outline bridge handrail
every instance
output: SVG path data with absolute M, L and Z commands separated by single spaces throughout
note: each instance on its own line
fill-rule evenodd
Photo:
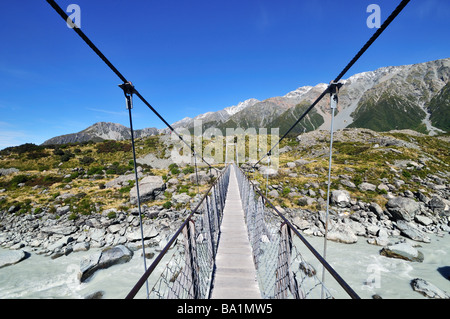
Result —
M 240 172 L 246 179 L 251 185 L 254 191 L 259 194 L 265 203 L 269 205 L 283 221 L 283 224 L 287 226 L 303 243 L 308 249 L 317 259 L 332 276 L 339 284 L 352 299 L 361 299 L 358 295 L 332 267 L 320 254 L 305 238 L 298 230 L 297 228 L 293 226 L 291 222 L 267 199 L 251 180 L 245 172 L 239 167 L 238 168 L 240 169 L 235 172 Z
M 207 201 L 209 193 L 217 186 L 221 187 L 221 181 L 225 177 L 229 176 L 230 167 L 231 166 L 227 165 L 205 193 L 201 200 L 191 212 L 183 223 L 178 229 L 165 246 L 146 271 L 141 277 L 125 298 L 126 299 L 133 299 L 145 283 L 156 268 L 163 258 L 174 244 L 180 235 L 187 229 L 187 232 L 190 233 L 189 224 L 193 222 L 193 217 L 198 211 L 203 204 Z M 222 212 L 225 200 L 224 197 L 219 200 L 221 200 Z M 222 185 L 226 193 L 227 190 L 227 185 Z

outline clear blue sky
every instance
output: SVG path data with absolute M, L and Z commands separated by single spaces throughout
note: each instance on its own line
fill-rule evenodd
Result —
M 401 0 L 278 0 L 67 0 L 57 0 L 58 4 L 65 10 L 70 3 L 78 4 L 81 9 L 81 28 L 109 59 L 169 123 L 209 111 L 216 111 L 251 98 L 264 99 L 285 94 L 302 86 L 329 82 L 337 75 L 376 30 L 367 28 L 367 6 L 372 3 L 380 5 L 383 22 Z M 45 0 L 0 1 L 0 149 L 29 142 L 39 144 L 54 136 L 77 132 L 99 121 L 109 121 L 129 126 L 123 93 L 118 87 L 120 80 L 64 22 Z M 402 13 L 351 70 L 344 77 L 385 66 L 410 64 L 450 57 L 450 0 L 412 0 Z M 133 112 L 135 128 L 153 127 L 164 128 L 164 124 L 142 103 L 136 98 Z

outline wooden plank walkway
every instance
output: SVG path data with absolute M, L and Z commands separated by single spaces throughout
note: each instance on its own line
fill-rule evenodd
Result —
M 249 242 L 238 184 L 233 165 L 230 174 L 230 178 L 221 227 L 221 231 L 216 259 L 216 267 L 213 284 L 211 298 L 214 299 L 260 299 L 261 296 L 256 277 L 256 272 L 253 260 L 251 247 Z

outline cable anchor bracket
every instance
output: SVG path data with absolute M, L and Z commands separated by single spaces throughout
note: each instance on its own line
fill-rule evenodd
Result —
M 339 90 L 343 85 L 342 83 L 332 82 L 331 82 L 328 88 L 330 95 L 330 106 L 332 109 L 336 109 L 337 108 L 338 100 L 338 96 Z
M 134 87 L 131 82 L 128 82 L 124 83 L 119 85 L 119 86 L 124 92 L 124 94 L 126 98 L 127 105 L 127 109 L 131 109 L 133 108 L 132 95 L 136 92 Z

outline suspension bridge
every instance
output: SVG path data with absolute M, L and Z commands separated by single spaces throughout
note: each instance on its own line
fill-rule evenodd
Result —
M 247 177 L 246 173 L 233 163 L 224 168 L 218 178 L 150 267 L 125 298 L 133 298 L 147 284 L 146 297 L 154 299 L 259 299 L 275 298 L 279 299 L 334 298 L 331 292 L 317 276 L 316 271 L 301 253 L 300 245 L 305 245 L 323 266 L 323 269 L 333 277 L 350 298 L 360 298 L 353 290 L 297 230 L 264 196 Z M 164 265 L 158 269 L 159 264 Z
M 218 171 L 217 177 L 200 201 L 149 267 L 146 266 L 144 241 L 142 238 L 144 268 L 145 272 L 136 284 L 127 294 L 126 299 L 135 298 L 140 291 L 145 289 L 144 297 L 154 299 L 296 299 L 315 298 L 330 299 L 335 297 L 325 284 L 325 274 L 334 279 L 350 298 L 359 299 L 358 295 L 333 268 L 325 259 L 327 238 L 325 233 L 323 256 L 310 244 L 290 222 L 261 192 L 251 181 L 246 172 L 233 163 L 220 170 L 216 167 L 212 167 L 205 159 L 197 154 L 191 144 L 186 142 L 156 110 L 117 69 L 95 45 L 80 28 L 74 25 L 73 29 L 81 38 L 122 81 L 120 87 L 124 93 L 129 116 L 139 212 L 142 233 L 142 219 L 132 120 L 133 96 L 137 96 L 176 136 L 190 148 L 195 160 L 195 168 L 197 173 L 197 156 L 210 168 Z M 411 0 L 403 0 L 331 83 L 285 133 L 266 155 L 260 159 L 253 167 L 257 166 L 265 157 L 270 157 L 273 150 L 292 130 L 326 95 L 330 94 L 330 105 L 332 112 L 329 167 L 328 176 L 328 199 L 330 191 L 331 164 L 333 141 L 333 125 L 334 113 L 337 106 L 339 89 L 342 85 L 339 81 L 387 28 Z M 322 278 L 320 279 L 310 260 L 305 260 L 303 252 L 305 248 L 322 266 Z M 65 22 L 70 19 L 54 0 L 46 0 Z M 326 227 L 327 232 L 329 206 L 327 202 Z

